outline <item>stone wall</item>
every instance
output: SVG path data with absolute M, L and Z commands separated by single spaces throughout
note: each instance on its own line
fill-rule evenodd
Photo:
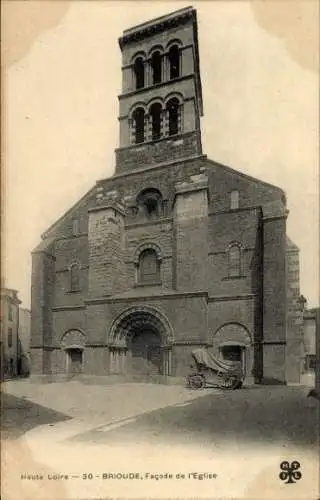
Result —
M 179 291 L 196 291 L 207 290 L 208 262 L 208 225 L 207 178 L 200 175 L 192 177 L 192 181 L 178 185 L 175 203 L 174 232 L 174 287 Z
M 285 217 L 281 191 L 262 184 L 259 191 L 259 183 L 240 175 L 236 184 L 237 174 L 219 166 L 214 177 L 207 161 L 203 157 L 126 175 L 118 175 L 98 183 L 93 197 L 92 191 L 79 209 L 72 210 L 46 235 L 45 246 L 46 253 L 35 253 L 34 258 L 33 294 L 35 307 L 33 314 L 33 343 L 42 346 L 46 342 L 52 345 L 50 350 L 33 349 L 33 372 L 65 373 L 66 367 L 66 356 L 60 345 L 62 335 L 71 328 L 85 333 L 87 340 L 84 355 L 84 371 L 88 374 L 107 374 L 109 370 L 108 334 L 115 319 L 129 306 L 143 304 L 152 305 L 163 312 L 172 326 L 175 336 L 171 360 L 172 374 L 184 375 L 189 366 L 191 350 L 196 346 L 210 345 L 214 333 L 225 324 L 236 323 L 247 329 L 256 347 L 250 357 L 261 380 L 263 363 L 264 377 L 272 381 L 285 382 L 286 302 L 285 271 Z M 135 258 L 140 246 L 146 242 L 158 244 L 161 252 L 161 284 L 157 286 L 136 286 L 135 273 Z M 152 220 L 137 217 L 130 208 L 136 204 L 140 190 L 151 187 L 159 190 L 167 203 L 165 216 Z M 242 274 L 237 278 L 229 279 L 226 248 L 233 241 L 240 242 L 242 250 Z M 68 291 L 68 266 L 74 259 L 81 263 L 80 289 L 76 294 Z M 118 213 L 101 201 L 110 191 L 116 193 L 115 203 L 123 202 L 123 209 Z M 230 191 L 236 186 L 240 191 L 240 208 L 230 210 Z M 273 217 L 275 211 L 259 205 L 269 196 L 276 201 L 276 211 L 281 207 L 280 216 Z M 73 219 L 80 216 L 81 234 L 73 234 Z M 51 275 L 55 287 L 47 286 Z
M 115 205 L 107 206 L 96 206 L 90 213 L 88 234 L 89 256 L 89 269 L 88 292 L 88 297 L 98 297 L 115 294 L 125 289 L 126 285 L 125 252 L 124 217 L 123 210 Z
M 210 296 L 221 295 L 230 295 L 254 293 L 258 293 L 258 280 L 259 264 L 261 259 L 259 226 L 260 228 L 260 210 L 255 208 L 250 209 L 236 210 L 209 215 L 209 228 L 208 232 L 209 246 L 209 271 L 208 290 Z M 229 276 L 229 246 L 235 243 L 240 246 L 241 271 L 239 276 Z
M 239 209 L 256 207 L 260 207 L 274 201 L 278 201 L 285 205 L 285 193 L 279 188 L 260 181 L 254 178 L 236 171 L 228 166 L 222 165 L 208 159 L 206 164 L 209 180 L 209 213 L 216 212 L 229 211 L 231 203 L 231 192 L 235 190 L 239 191 Z
M 300 280 L 299 249 L 287 238 L 287 249 L 286 253 L 287 261 L 287 331 L 286 354 L 286 379 L 288 384 L 299 384 L 302 371 L 303 371 L 303 361 L 304 357 L 303 346 L 303 313 L 301 305 L 299 302 L 300 294 Z
M 194 131 L 188 133 L 182 134 L 177 137 L 165 138 L 155 142 L 143 143 L 138 146 L 136 145 L 116 150 L 116 173 L 118 174 L 123 172 L 130 171 L 148 166 L 158 165 L 158 164 L 195 156 L 202 154 L 200 132 Z
M 263 373 L 264 381 L 272 383 L 285 383 L 286 378 L 285 371 L 286 337 L 287 321 L 286 297 L 287 293 L 286 270 L 286 215 L 279 213 L 278 216 L 269 216 L 264 213 L 263 228 L 263 365 L 264 369 Z

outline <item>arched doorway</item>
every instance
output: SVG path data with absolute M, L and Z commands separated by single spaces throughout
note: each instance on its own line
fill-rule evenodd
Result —
M 72 375 L 77 375 L 83 373 L 84 357 L 84 348 L 86 339 L 84 334 L 78 330 L 70 330 L 64 334 L 61 340 L 61 346 L 65 353 L 65 363 L 66 373 Z
M 67 359 L 67 373 L 74 375 L 76 375 L 82 373 L 83 359 L 83 351 L 81 348 L 74 347 L 66 349 Z
M 221 357 L 226 360 L 241 362 L 242 369 L 245 374 L 247 370 L 247 361 L 246 350 L 245 346 L 237 344 L 232 344 L 227 343 L 219 346 L 220 350 Z
M 149 306 L 140 306 L 131 308 L 123 312 L 112 325 L 109 337 L 109 344 L 110 358 L 109 369 L 110 373 L 120 373 L 146 375 L 171 375 L 171 359 L 172 329 L 166 317 L 158 310 Z
M 127 343 L 129 353 L 131 350 L 131 372 L 135 374 L 161 374 L 162 370 L 161 338 L 159 334 L 156 330 L 153 330 L 149 328 L 135 331 L 129 339 Z
M 253 357 L 251 336 L 247 330 L 243 325 L 236 323 L 228 323 L 218 329 L 213 336 L 213 348 L 216 354 L 220 356 L 221 358 L 232 361 L 241 361 L 242 369 L 247 379 L 251 377 L 253 365 Z

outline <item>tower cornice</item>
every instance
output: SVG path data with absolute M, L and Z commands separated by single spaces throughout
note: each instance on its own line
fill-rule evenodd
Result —
M 183 24 L 192 19 L 196 24 L 196 11 L 191 6 L 178 10 L 170 14 L 159 17 L 124 30 L 122 37 L 119 38 L 119 43 L 121 50 L 126 44 L 134 41 L 138 41 L 149 36 L 159 33 L 173 27 Z

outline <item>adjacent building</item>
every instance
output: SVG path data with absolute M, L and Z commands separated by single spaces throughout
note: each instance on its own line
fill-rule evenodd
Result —
M 31 357 L 33 374 L 44 376 L 79 373 L 101 375 L 109 374 L 183 376 L 188 372 L 193 348 L 200 347 L 211 350 L 223 358 L 241 361 L 248 383 L 299 383 L 302 358 L 303 330 L 297 304 L 299 281 L 295 245 L 286 238 L 286 222 L 288 214 L 285 194 L 281 189 L 208 158 L 203 152 L 200 122 L 204 112 L 200 68 L 196 11 L 190 7 L 125 30 L 119 40 L 121 53 L 122 89 L 119 99 L 119 146 L 115 153 L 115 171 L 112 177 L 101 180 L 43 234 L 41 242 L 33 252 Z
M 19 376 L 28 376 L 30 372 L 30 337 L 31 315 L 30 310 L 21 307 L 21 302 L 18 297 L 18 291 L 13 289 L 3 288 L 1 291 L 1 366 L 0 370 L 1 376 L 1 380 L 8 378 L 13 378 Z
M 7 288 L 3 288 L 1 291 L 1 378 L 17 376 L 19 371 L 19 339 L 18 335 L 19 325 L 19 307 L 21 303 L 19 299 L 17 290 Z
M 30 348 L 31 326 L 31 312 L 29 309 L 20 307 L 19 310 L 19 326 L 18 330 L 19 348 L 18 371 L 21 376 L 28 376 L 30 373 Z
M 318 337 L 317 339 L 319 326 L 317 323 L 319 320 L 319 309 L 313 308 L 310 309 L 306 308 L 303 312 L 304 338 L 304 360 L 301 378 L 301 384 L 315 388 L 319 382 L 317 379 L 317 372 L 319 378 L 319 345 L 317 348 Z

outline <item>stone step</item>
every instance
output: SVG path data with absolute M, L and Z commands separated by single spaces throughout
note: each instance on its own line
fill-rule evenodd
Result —
M 58 374 L 54 375 L 30 375 L 30 383 L 45 383 L 66 382 L 77 381 L 84 384 L 93 385 L 109 385 L 123 383 L 148 383 L 168 385 L 180 385 L 185 386 L 186 382 L 185 377 L 179 377 L 156 375 L 133 374 L 123 375 L 119 374 L 109 375 L 87 375 L 83 374 L 75 375 L 65 375 Z

